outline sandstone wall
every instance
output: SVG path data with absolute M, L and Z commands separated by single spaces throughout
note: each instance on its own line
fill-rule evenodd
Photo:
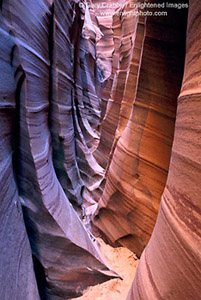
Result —
M 17 60 L 18 62 L 17 52 L 13 38 L 4 19 L 0 12 L 0 67 L 1 71 L 0 78 L 0 140 L 0 191 L 0 243 L 1 247 L 0 256 L 0 299 L 16 299 L 38 300 L 39 296 L 34 273 L 32 260 L 31 249 L 25 227 L 19 195 L 15 179 L 15 170 L 13 167 L 13 155 L 15 148 L 15 132 L 17 109 L 15 94 L 17 83 L 13 75 L 17 72 Z
M 95 49 L 96 31 L 86 10 L 81 10 L 76 2 L 63 0 L 49 1 L 38 0 L 29 2 L 21 0 L 16 2 L 4 0 L 2 8 L 2 13 L 5 21 L 8 25 L 8 31 L 2 27 L 1 36 L 1 92 L 2 154 L 1 165 L 2 177 L 1 184 L 3 189 L 1 207 L 1 246 L 3 250 L 0 257 L 1 273 L 1 299 L 38 299 L 38 294 L 33 269 L 31 252 L 22 216 L 21 203 L 24 211 L 24 217 L 32 251 L 37 282 L 41 299 L 62 299 L 80 295 L 87 286 L 99 283 L 117 275 L 106 266 L 95 241 L 86 230 L 70 202 L 77 207 L 82 205 L 83 186 L 88 185 L 91 177 L 102 170 L 93 158 L 91 147 L 96 147 L 100 114 L 100 101 L 96 93 L 94 74 L 95 66 Z M 15 50 L 19 56 L 14 70 Z M 85 170 L 87 176 L 82 175 Z
M 136 277 L 129 295 L 127 299 L 187 299 L 200 299 L 201 275 L 201 255 L 200 255 L 201 235 L 200 169 L 200 111 L 201 107 L 200 102 L 200 80 L 201 76 L 200 67 L 201 63 L 200 54 L 201 50 L 200 41 L 200 18 L 201 6 L 200 1 L 192 0 L 190 2 L 187 33 L 186 53 L 184 77 L 180 94 L 178 98 L 178 104 L 174 139 L 170 165 L 167 183 L 162 198 L 160 209 L 155 228 L 150 241 L 142 255 Z
M 94 207 L 93 223 L 111 244 L 125 245 L 140 256 L 143 252 L 135 280 L 127 299 L 200 299 L 200 193 L 199 189 L 200 171 L 200 20 L 201 5 L 198 0 L 190 0 L 187 34 L 186 40 L 186 30 L 187 10 L 169 9 L 167 17 L 139 17 L 131 15 L 138 10 L 128 5 L 132 2 L 137 4 L 144 1 L 122 1 L 122 8 L 108 9 L 109 15 L 101 16 L 98 8 L 91 5 L 102 1 L 89 1 L 89 6 L 79 1 L 61 0 L 12 1 L 6 0 L 1 2 L 0 29 L 0 63 L 2 71 L 0 77 L 1 151 L 0 156 L 1 184 L 0 218 L 1 222 L 0 239 L 1 248 L 0 259 L 0 299 L 40 299 L 62 299 L 77 296 L 87 287 L 117 276 L 106 264 L 93 237 L 83 225 L 79 217 L 84 205 Z M 185 48 L 186 41 L 185 71 L 183 76 Z
M 164 18 L 147 17 L 138 17 L 133 24 L 126 14 L 120 19 L 122 36 L 119 59 L 119 68 L 114 75 L 113 88 L 111 94 L 114 100 L 108 103 L 108 108 L 106 116 L 112 125 L 107 127 L 116 126 L 116 131 L 108 138 L 114 142 L 109 155 L 108 170 L 106 174 L 106 184 L 101 198 L 98 203 L 98 208 L 95 214 L 94 223 L 113 243 L 117 242 L 127 246 L 139 255 L 147 244 L 152 233 L 156 220 L 161 198 L 166 182 L 168 172 L 174 129 L 177 101 L 182 79 L 183 71 L 185 38 L 186 10 L 181 11 L 172 9 L 168 11 L 168 17 Z M 129 12 L 129 5 L 125 5 L 124 11 Z M 121 65 L 125 68 L 121 71 Z M 127 41 L 131 42 L 130 46 Z

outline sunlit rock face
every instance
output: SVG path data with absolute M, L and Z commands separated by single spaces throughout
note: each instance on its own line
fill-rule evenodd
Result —
M 190 3 L 187 32 L 186 51 L 185 68 L 183 81 L 181 91 L 179 96 L 174 139 L 167 183 L 162 198 L 161 206 L 155 228 L 149 243 L 141 258 L 136 277 L 127 300 L 150 299 L 200 299 L 201 287 L 201 258 L 200 254 L 201 236 L 200 166 L 201 162 L 201 157 L 200 153 L 201 145 L 200 135 L 201 131 L 200 123 L 201 105 L 201 88 L 200 84 L 201 74 L 200 70 L 201 66 L 200 25 L 200 21 L 201 5 L 200 1 L 191 0 Z
M 108 163 L 105 178 L 106 183 L 95 214 L 94 223 L 107 237 L 113 243 L 117 242 L 128 247 L 140 256 L 142 251 L 149 241 L 155 224 L 160 203 L 160 199 L 164 189 L 167 177 L 174 131 L 177 101 L 182 79 L 184 62 L 186 10 L 169 10 L 167 18 L 142 17 L 136 18 L 127 14 L 132 7 L 125 4 L 123 10 L 124 14 L 119 18 L 121 38 L 118 56 L 118 67 L 115 74 L 106 112 L 105 121 L 107 120 L 108 128 L 107 134 L 111 144 Z M 107 153 L 109 141 L 106 147 Z
M 1 272 L 1 299 L 39 299 L 38 290 L 42 299 L 64 299 L 80 295 L 87 286 L 96 284 L 116 276 L 105 264 L 97 246 L 84 227 L 70 202 L 76 207 L 82 205 L 83 187 L 91 184 L 90 180 L 94 175 L 103 174 L 102 168 L 98 165 L 93 157 L 93 151 L 96 147 L 99 138 L 100 100 L 96 93 L 95 60 L 96 39 L 100 33 L 87 8 L 82 10 L 75 1 L 56 0 L 52 1 L 26 1 L 20 0 L 16 2 L 4 0 L 2 6 L 3 22 L 7 23 L 8 29 L 1 25 L 1 124 L 1 179 L 1 250 L 0 259 Z M 22 216 L 21 203 L 24 211 L 24 217 L 32 251 L 38 288 L 37 289 L 30 248 Z

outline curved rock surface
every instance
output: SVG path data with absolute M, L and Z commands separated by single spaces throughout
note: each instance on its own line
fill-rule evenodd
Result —
M 24 209 L 24 216 L 33 255 L 35 271 L 41 299 L 62 299 L 81 295 L 82 291 L 89 285 L 93 285 L 117 276 L 105 264 L 97 245 L 86 230 L 81 222 L 70 201 L 77 207 L 82 205 L 83 186 L 88 184 L 88 177 L 103 171 L 93 158 L 91 147 L 96 147 L 100 114 L 100 107 L 94 83 L 95 57 L 95 45 L 96 33 L 87 9 L 81 11 L 76 1 L 57 0 L 53 1 L 40 0 L 27 2 L 22 0 L 16 2 L 4 0 L 2 8 L 2 12 L 13 38 L 13 43 L 9 39 L 9 35 L 2 26 L 1 52 L 2 78 L 1 83 L 2 145 L 1 161 L 3 197 L 1 219 L 2 217 L 1 243 L 4 249 L 1 255 L 1 283 L 3 274 L 9 266 L 8 276 L 10 276 L 11 286 L 6 283 L 1 284 L 1 300 L 22 299 L 24 294 L 29 299 L 38 299 L 38 294 L 33 269 L 30 249 L 23 222 L 19 195 Z M 19 59 L 14 70 L 12 66 L 16 49 L 18 49 Z M 88 167 L 87 179 L 83 175 L 83 169 Z M 16 139 L 12 141 L 14 150 L 11 146 L 11 140 L 14 134 Z M 12 173 L 15 172 L 17 187 Z M 13 160 L 12 166 L 12 153 L 15 149 Z M 5 235 L 9 241 L 4 242 Z
M 39 300 L 39 296 L 35 277 L 33 269 L 33 265 L 30 245 L 28 239 L 24 223 L 21 205 L 15 179 L 15 172 L 13 169 L 13 155 L 15 148 L 15 130 L 14 132 L 16 117 L 16 101 L 15 97 L 16 85 L 16 81 L 14 77 L 17 67 L 17 53 L 13 38 L 0 12 L 0 67 L 2 71 L 0 75 L 0 126 L 1 130 L 0 135 L 0 187 L 1 191 L 0 196 L 0 241 L 1 245 L 0 258 L 0 299 L 22 299 Z
M 114 100 L 108 106 L 106 117 L 110 114 L 116 129 L 110 139 L 114 141 L 110 154 L 110 158 L 106 175 L 106 184 L 94 218 L 94 223 L 113 243 L 117 242 L 125 245 L 139 255 L 147 244 L 152 233 L 156 220 L 162 194 L 165 186 L 169 165 L 174 129 L 177 99 L 181 84 L 183 69 L 185 34 L 186 11 L 172 10 L 168 11 L 168 18 L 145 18 L 140 16 L 136 20 L 133 16 L 129 19 L 129 12 L 130 6 L 125 4 L 121 19 L 121 44 L 119 56 L 119 69 L 116 71 L 111 94 Z
M 110 7 L 104 16 L 97 6 L 103 1 L 53 0 L 18 1 L 2 0 L 0 7 L 0 64 L 3 71 L 0 75 L 0 112 L 1 116 L 0 165 L 1 174 L 0 215 L 1 226 L 0 235 L 1 250 L 0 257 L 0 299 L 67 299 L 81 295 L 84 288 L 117 276 L 106 264 L 93 237 L 83 225 L 78 214 L 84 214 L 84 206 L 90 206 L 89 211 L 94 212 L 93 223 L 111 243 L 125 245 L 140 256 L 143 252 L 135 280 L 128 296 L 128 300 L 135 299 L 199 299 L 201 282 L 200 232 L 201 216 L 199 183 L 200 177 L 200 57 L 200 26 L 201 5 L 199 0 L 190 0 L 186 48 L 185 72 L 183 76 L 187 13 L 185 9 L 167 9 L 168 17 L 153 17 L 135 16 L 138 8 L 130 3 L 139 4 L 145 1 L 124 0 L 119 8 Z
M 174 140 L 167 183 L 162 198 L 160 209 L 155 228 L 150 241 L 141 258 L 136 277 L 127 300 L 150 299 L 171 299 L 175 300 L 180 299 L 200 299 L 201 287 L 201 232 L 200 167 L 201 163 L 200 154 L 201 145 L 200 138 L 201 128 L 200 123 L 201 105 L 200 82 L 201 74 L 200 70 L 201 64 L 200 29 L 199 25 L 201 21 L 200 15 L 201 11 L 201 5 L 200 1 L 194 0 L 190 0 L 187 34 L 185 68 L 183 82 L 180 94 L 178 98 L 178 104 Z

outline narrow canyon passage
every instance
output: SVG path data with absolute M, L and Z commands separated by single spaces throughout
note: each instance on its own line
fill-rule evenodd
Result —
M 200 95 L 201 83 L 201 0 L 177 1 L 173 2 L 132 0 L 111 1 L 91 0 L 87 1 L 75 0 L 1 0 L 0 5 L 0 127 L 0 191 L 0 300 L 50 300 L 80 299 L 87 300 L 156 300 L 165 299 L 180 300 L 201 300 L 201 203 L 200 199 L 201 159 Z

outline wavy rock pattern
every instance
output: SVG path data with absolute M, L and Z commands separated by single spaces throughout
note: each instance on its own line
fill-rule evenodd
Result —
M 97 52 L 96 56 L 97 68 L 97 78 L 101 84 L 98 89 L 99 94 L 101 98 L 101 107 L 100 130 L 100 138 L 97 149 L 93 153 L 94 157 L 98 163 L 103 169 L 102 176 L 99 177 L 93 187 L 93 188 L 86 190 L 84 194 L 84 198 L 85 202 L 92 204 L 98 202 L 103 192 L 105 184 L 105 174 L 108 163 L 109 154 L 111 150 L 114 132 L 115 132 L 115 124 L 111 124 L 109 120 L 107 110 L 109 105 L 110 99 L 110 95 L 112 87 L 114 76 L 118 66 L 118 52 L 121 37 L 119 36 L 120 30 L 120 23 L 117 17 L 114 21 L 111 15 L 107 16 L 100 15 L 99 7 L 95 5 L 94 12 L 97 17 L 98 25 L 100 29 L 102 34 L 100 38 L 97 42 Z M 97 1 L 93 1 L 97 5 L 102 3 Z
M 200 233 L 199 173 L 200 169 L 200 126 L 199 122 L 200 114 L 200 21 L 201 5 L 198 0 L 190 0 L 185 69 L 182 87 L 180 91 L 183 74 L 186 10 L 168 9 L 168 18 L 135 17 L 131 14 L 138 10 L 128 4 L 144 1 L 122 1 L 122 7 L 115 12 L 114 8 L 108 9 L 109 15 L 101 16 L 98 6 L 92 7 L 93 3 L 102 3 L 98 0 L 83 4 L 76 0 L 53 0 L 19 1 L 5 0 L 1 2 L 0 46 L 1 50 L 0 64 L 3 71 L 0 76 L 1 151 L 0 155 L 1 185 L 0 217 L 1 223 L 0 239 L 2 247 L 0 255 L 0 299 L 39 299 L 39 294 L 42 299 L 66 299 L 80 295 L 85 288 L 116 276 L 106 265 L 96 244 L 83 225 L 75 210 L 80 213 L 84 202 L 98 207 L 92 221 L 111 243 L 125 245 L 140 256 L 145 246 L 135 281 L 127 299 L 199 299 L 201 282 Z
M 15 97 L 16 83 L 14 76 L 17 66 L 17 53 L 13 38 L 9 31 L 0 12 L 0 68 L 5 71 L 0 74 L 0 125 L 1 129 L 0 138 L 0 186 L 1 190 L 0 197 L 0 240 L 1 244 L 0 259 L 0 299 L 17 299 L 38 300 L 39 296 L 33 269 L 31 250 L 25 228 L 19 196 L 15 180 L 15 176 L 13 168 L 13 155 L 15 148 L 14 142 L 15 137 L 16 105 Z
M 95 215 L 94 223 L 113 243 L 118 242 L 128 247 L 140 255 L 149 240 L 156 221 L 161 196 L 165 186 L 168 170 L 173 137 L 176 109 L 176 100 L 179 93 L 183 73 L 184 41 L 185 22 L 186 10 L 182 12 L 171 10 L 168 18 L 153 18 L 144 19 L 140 17 L 136 20 L 125 15 L 125 18 L 121 18 L 121 44 L 119 58 L 119 68 L 116 73 L 114 79 L 112 93 L 113 100 L 108 109 L 108 114 L 116 127 L 115 137 L 109 136 L 114 143 L 110 153 L 109 167 L 106 179 L 106 184 Z M 125 5 L 125 12 L 129 12 L 130 7 Z
M 187 35 L 185 69 L 181 92 L 178 98 L 178 105 L 174 140 L 168 178 L 165 190 L 162 197 L 161 205 L 155 228 L 149 243 L 141 258 L 136 277 L 127 300 L 150 299 L 200 299 L 201 285 L 201 254 L 200 256 L 201 234 L 200 169 L 201 160 L 200 159 L 200 135 L 201 131 L 200 122 L 201 107 L 200 102 L 200 82 L 201 74 L 200 69 L 201 65 L 200 28 L 200 21 L 201 5 L 200 1 L 190 1 Z
M 5 130 L 2 138 L 3 152 L 8 151 L 7 158 L 2 161 L 2 167 L 7 161 L 6 174 L 7 181 L 5 188 L 12 182 L 12 188 L 7 195 L 10 206 L 5 206 L 5 198 L 1 208 L 8 212 L 3 213 L 3 231 L 1 237 L 7 233 L 11 239 L 5 247 L 16 249 L 17 239 L 23 240 L 24 246 L 20 243 L 18 247 L 22 254 L 15 252 L 16 260 L 12 266 L 14 275 L 18 281 L 23 280 L 20 284 L 20 293 L 27 295 L 28 299 L 37 299 L 38 295 L 34 279 L 30 250 L 23 225 L 21 209 L 17 210 L 19 193 L 24 209 L 24 215 L 35 263 L 35 269 L 39 286 L 40 296 L 50 299 L 62 299 L 80 295 L 83 289 L 89 286 L 106 280 L 117 275 L 107 268 L 96 244 L 85 229 L 69 201 L 82 205 L 82 195 L 84 183 L 87 187 L 90 176 L 102 171 L 93 158 L 92 148 L 96 147 L 97 135 L 100 113 L 99 102 L 94 85 L 94 60 L 96 32 L 86 10 L 82 12 L 76 2 L 63 0 L 47 1 L 40 0 L 28 2 L 21 0 L 14 3 L 10 1 L 4 1 L 2 11 L 12 32 L 19 54 L 19 60 L 15 74 L 17 85 L 16 89 L 11 81 L 5 92 L 2 85 L 3 98 L 7 91 L 11 97 L 2 101 L 2 120 Z M 8 41 L 6 56 L 2 58 L 2 65 L 7 73 L 2 73 L 3 79 L 2 84 L 8 80 L 14 72 L 11 67 L 9 60 L 9 55 L 12 59 L 14 46 Z M 12 167 L 11 130 L 13 126 L 13 111 L 16 105 L 16 135 L 14 172 L 16 173 L 18 192 L 14 183 Z M 3 286 L 1 299 L 14 299 L 10 294 L 12 290 L 7 291 L 7 285 Z M 8 213 L 13 214 L 11 223 L 7 226 Z M 87 178 L 83 177 L 83 169 L 88 167 Z M 5 271 L 7 260 L 3 263 L 4 253 L 1 260 Z M 16 226 L 16 236 L 10 231 Z M 22 266 L 16 265 L 22 259 Z M 7 116 L 9 125 L 5 124 Z M 4 47 L 4 39 L 0 45 Z M 22 278 L 22 272 L 27 274 Z
M 131 50 L 133 46 L 133 42 L 136 26 L 136 18 L 131 15 L 128 17 L 124 17 L 121 19 L 118 13 L 123 12 L 132 12 L 134 9 L 128 6 L 129 1 L 125 1 L 121 8 L 120 8 L 115 11 L 111 9 L 106 10 L 111 14 L 105 16 L 101 16 L 98 7 L 96 13 L 103 36 L 97 45 L 98 55 L 102 58 L 104 53 L 107 59 L 106 62 L 111 69 L 111 75 L 102 88 L 102 113 L 104 116 L 101 127 L 100 141 L 98 147 L 94 153 L 94 156 L 99 163 L 104 169 L 104 175 L 100 181 L 99 186 L 97 184 L 95 189 L 90 195 L 92 199 L 98 202 L 103 193 L 106 181 L 108 168 L 112 159 L 115 146 L 116 145 L 115 136 L 119 120 L 119 116 L 121 107 L 122 96 L 124 92 L 126 78 L 131 58 Z

